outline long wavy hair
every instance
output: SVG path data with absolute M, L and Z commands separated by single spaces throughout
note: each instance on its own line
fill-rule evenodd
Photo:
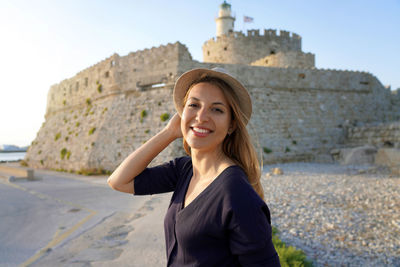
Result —
M 246 127 L 246 122 L 249 120 L 239 107 L 239 100 L 237 96 L 229 85 L 221 79 L 213 77 L 206 76 L 200 78 L 192 83 L 186 93 L 183 104 L 185 106 L 190 91 L 195 85 L 203 82 L 212 84 L 221 89 L 230 107 L 231 111 L 232 120 L 234 127 L 234 131 L 226 136 L 223 142 L 222 147 L 223 153 L 244 170 L 248 178 L 249 182 L 258 195 L 264 200 L 264 192 L 260 182 L 261 173 L 260 166 L 256 151 Z M 185 139 L 183 139 L 183 146 L 186 152 L 190 156 L 191 154 L 191 149 Z

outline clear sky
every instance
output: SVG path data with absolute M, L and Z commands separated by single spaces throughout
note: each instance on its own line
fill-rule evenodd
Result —
M 194 59 L 202 61 L 202 46 L 205 41 L 216 35 L 215 18 L 222 0 L 166 0 L 112 0 L 0 0 L 0 144 L 30 145 L 44 120 L 48 90 L 51 85 L 73 76 L 78 72 L 116 53 L 122 56 L 134 51 L 179 41 L 187 46 Z M 364 71 L 372 73 L 385 85 L 391 85 L 392 90 L 400 87 L 400 0 L 282 0 L 278 1 L 266 0 L 230 0 L 235 18 L 235 30 L 240 31 L 251 29 L 270 29 L 285 30 L 299 34 L 302 38 L 302 51 L 316 54 L 316 68 Z M 243 15 L 254 18 L 253 23 L 243 23 Z

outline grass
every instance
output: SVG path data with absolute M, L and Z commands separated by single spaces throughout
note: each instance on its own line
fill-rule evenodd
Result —
M 305 254 L 302 250 L 299 250 L 292 246 L 287 246 L 284 242 L 280 240 L 278 236 L 279 232 L 276 227 L 272 227 L 272 240 L 275 248 L 279 256 L 281 266 L 284 267 L 289 267 L 293 266 L 298 267 L 311 267 L 313 266 L 312 262 L 308 261 Z
M 113 172 L 103 169 L 94 168 L 92 169 L 82 169 L 78 171 L 75 171 L 75 173 L 82 175 L 88 176 L 95 175 L 109 175 Z

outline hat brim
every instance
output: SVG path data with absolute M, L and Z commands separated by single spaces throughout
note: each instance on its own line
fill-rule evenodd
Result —
M 226 73 L 219 71 L 208 69 L 200 68 L 188 71 L 182 74 L 178 79 L 175 84 L 173 93 L 174 103 L 176 110 L 181 117 L 183 111 L 184 105 L 184 98 L 189 88 L 193 83 L 195 81 L 205 76 L 218 78 L 222 80 L 228 84 L 233 90 L 236 95 L 239 102 L 239 107 L 246 117 L 245 120 L 246 125 L 251 116 L 252 110 L 252 105 L 250 96 L 245 87 L 236 79 L 230 75 Z

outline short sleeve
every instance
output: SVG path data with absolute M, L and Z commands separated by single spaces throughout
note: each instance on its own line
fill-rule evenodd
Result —
M 280 266 L 279 258 L 272 242 L 272 231 L 270 223 L 270 216 L 268 207 L 265 203 L 256 193 L 248 182 L 239 181 L 232 187 L 231 185 L 230 209 L 229 222 L 228 226 L 229 232 L 229 244 L 231 252 L 238 257 L 239 261 L 242 266 Z
M 134 189 L 135 195 L 146 195 L 162 193 L 170 192 L 175 190 L 175 188 L 185 164 L 189 161 L 189 157 L 180 157 L 182 158 L 177 158 L 167 163 L 153 167 L 144 169 L 144 171 L 134 178 Z

